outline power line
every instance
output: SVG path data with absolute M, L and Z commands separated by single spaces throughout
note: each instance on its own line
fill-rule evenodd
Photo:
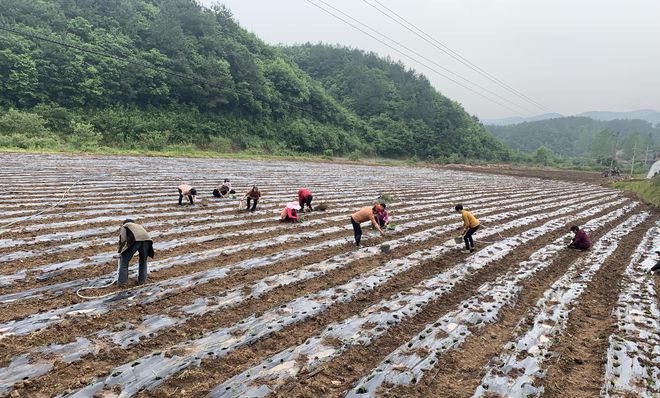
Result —
M 340 10 L 323 0 L 317 0 L 320 2 L 338 12 L 357 23 L 367 28 L 373 32 L 395 44 L 405 49 L 413 54 L 438 67 L 444 71 L 468 83 L 473 85 L 486 92 L 514 106 L 516 106 L 528 112 L 534 112 L 525 107 L 497 94 L 478 84 L 469 80 L 466 78 L 454 72 L 423 55 L 413 50 L 401 43 L 381 33 L 375 29 L 354 18 L 346 13 Z
M 380 39 L 330 11 L 317 4 L 310 0 L 304 0 L 316 7 L 335 18 L 339 20 L 375 40 L 407 58 L 425 67 L 448 80 L 474 93 L 479 96 L 504 108 L 516 114 L 520 112 L 491 98 L 454 79 L 407 54 Z M 358 21 L 357 22 L 365 26 L 366 26 Z M 404 45 L 402 47 L 407 49 Z M 385 37 L 387 36 L 380 34 Z M 391 41 L 395 41 L 390 39 Z
M 521 92 L 512 87 L 473 63 L 461 55 L 422 30 L 386 6 L 378 0 L 372 0 L 414 29 L 410 28 L 372 4 L 365 0 L 362 1 L 390 19 L 397 23 L 432 45 L 444 53 L 503 88 L 541 109 L 545 111 L 553 111 Z

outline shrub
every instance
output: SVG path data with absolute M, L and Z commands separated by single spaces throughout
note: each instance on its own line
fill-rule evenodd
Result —
M 88 123 L 85 123 L 80 121 L 72 120 L 71 123 L 71 127 L 72 133 L 67 137 L 67 141 L 74 149 L 81 150 L 92 149 L 97 147 L 102 135 L 95 130 L 94 126 Z
M 217 152 L 226 153 L 232 151 L 232 142 L 229 138 L 221 136 L 216 135 L 208 137 L 210 142 L 208 146 L 210 150 Z
M 0 134 L 6 135 L 21 134 L 27 137 L 43 137 L 51 134 L 50 130 L 45 126 L 46 122 L 44 118 L 36 114 L 32 113 L 19 111 L 15 109 L 9 109 L 0 119 Z
M 352 152 L 349 155 L 348 159 L 351 161 L 359 161 L 361 156 L 361 153 L 358 151 L 356 150 Z

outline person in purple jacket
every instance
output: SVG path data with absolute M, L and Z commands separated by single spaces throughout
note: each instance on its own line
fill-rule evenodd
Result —
M 571 248 L 579 250 L 584 251 L 589 249 L 591 245 L 589 238 L 584 229 L 580 229 L 577 225 L 573 225 L 570 230 L 575 234 L 574 238 L 573 238 L 571 243 L 569 244 L 569 248 Z

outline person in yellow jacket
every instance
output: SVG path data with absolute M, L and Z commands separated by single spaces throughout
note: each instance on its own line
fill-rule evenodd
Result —
M 474 242 L 472 236 L 480 227 L 480 223 L 478 219 L 468 211 L 464 209 L 462 204 L 455 205 L 455 211 L 462 215 L 463 226 L 456 229 L 458 230 L 463 229 L 462 233 L 465 244 L 465 252 L 473 252 L 475 249 Z

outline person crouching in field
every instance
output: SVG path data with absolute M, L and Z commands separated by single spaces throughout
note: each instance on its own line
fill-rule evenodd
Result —
M 474 252 L 475 248 L 474 242 L 472 236 L 480 227 L 480 223 L 478 219 L 468 211 L 464 209 L 462 204 L 455 205 L 455 211 L 462 215 L 463 226 L 456 229 L 458 230 L 463 229 L 462 233 L 465 246 L 465 252 Z
M 290 222 L 294 223 L 299 221 L 298 212 L 301 208 L 297 202 L 289 202 L 282 211 L 280 215 L 280 221 L 285 222 Z
M 313 195 L 311 191 L 307 189 L 303 188 L 302 188 L 298 190 L 298 202 L 300 207 L 303 212 L 306 204 L 310 210 L 308 211 L 312 211 L 312 208 L 311 203 L 313 199 Z
M 213 196 L 219 198 L 228 196 L 230 194 L 235 194 L 235 190 L 232 189 L 231 181 L 228 179 L 224 179 L 223 183 L 220 187 L 213 190 Z
M 356 212 L 352 214 L 351 221 L 354 231 L 355 243 L 359 248 L 362 234 L 362 230 L 360 224 L 364 222 L 370 221 L 373 226 L 383 235 L 383 231 L 379 225 L 376 220 L 376 214 L 383 210 L 381 204 L 377 204 L 372 207 L 365 207 Z
M 138 284 L 144 284 L 147 276 L 147 257 L 154 258 L 153 242 L 145 229 L 140 225 L 129 219 L 125 219 L 120 228 L 120 234 L 118 248 L 118 253 L 120 253 L 120 261 L 117 282 L 118 286 L 126 286 L 128 279 L 128 269 L 131 258 L 137 251 L 139 255 Z
M 247 199 L 247 205 L 246 210 L 255 211 L 256 209 L 257 204 L 261 196 L 261 192 L 260 191 L 255 184 L 249 191 L 246 192 L 246 193 L 243 198 L 243 199 Z M 253 204 L 251 205 L 251 200 Z
M 389 214 L 385 203 L 381 203 L 382 210 L 376 214 L 376 219 L 381 228 L 386 228 L 389 223 Z
M 575 235 L 568 247 L 574 249 L 583 251 L 589 249 L 591 245 L 589 238 L 584 229 L 580 229 L 577 225 L 573 225 L 570 229 Z
M 188 199 L 191 205 L 195 203 L 194 202 L 196 198 L 197 192 L 195 188 L 187 184 L 181 184 L 178 188 L 179 195 L 179 199 L 178 201 L 179 205 L 182 205 L 182 200 L 185 195 Z

